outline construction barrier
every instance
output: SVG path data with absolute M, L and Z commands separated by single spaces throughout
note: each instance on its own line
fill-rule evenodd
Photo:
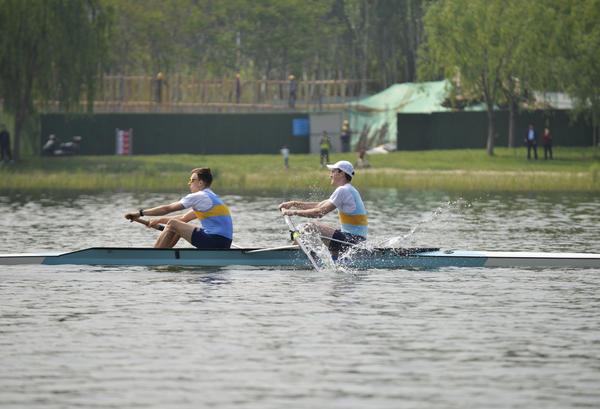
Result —
M 138 154 L 278 154 L 283 145 L 287 145 L 292 153 L 309 153 L 309 128 L 304 126 L 305 131 L 298 131 L 299 124 L 309 121 L 309 115 L 304 113 L 254 113 L 252 114 L 101 114 L 83 115 L 49 114 L 41 115 L 41 131 L 40 144 L 44 144 L 50 134 L 55 134 L 60 141 L 70 140 L 73 135 L 81 135 L 83 139 L 81 143 L 80 153 L 87 155 Z M 127 141 L 123 140 L 123 132 L 119 138 L 119 131 L 127 131 Z M 123 142 L 129 143 L 127 154 L 123 150 Z M 135 133 L 135 144 L 131 142 Z

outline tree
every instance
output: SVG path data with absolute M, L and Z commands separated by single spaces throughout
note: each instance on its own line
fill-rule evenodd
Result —
M 534 98 L 533 91 L 559 90 L 555 70 L 555 55 L 556 46 L 555 29 L 560 20 L 550 6 L 552 1 L 562 2 L 562 0 L 549 0 L 544 2 L 526 2 L 518 4 L 511 3 L 506 6 L 511 8 L 509 12 L 513 16 L 505 29 L 516 35 L 516 41 L 512 42 L 512 56 L 503 69 L 501 87 L 504 98 L 502 102 L 506 104 L 509 110 L 508 139 L 508 147 L 515 147 L 515 116 L 523 102 L 532 102 Z
M 528 29 L 523 20 L 520 5 L 516 0 L 454 0 L 435 3 L 430 6 L 426 13 L 424 22 L 426 35 L 426 42 L 422 50 L 421 75 L 428 76 L 442 75 L 453 79 L 463 92 L 475 95 L 482 95 L 486 107 L 488 119 L 488 127 L 486 148 L 489 155 L 493 155 L 495 134 L 494 111 L 495 107 L 500 101 L 503 85 L 513 77 L 512 70 L 515 64 L 518 47 L 523 35 L 523 31 Z
M 364 91 L 369 80 L 380 88 L 398 82 L 415 80 L 416 53 L 422 34 L 423 0 L 265 0 L 258 2 L 250 0 L 229 0 L 225 1 L 203 0 L 101 0 L 115 9 L 115 36 L 119 41 L 111 44 L 111 73 L 141 74 L 160 71 L 200 71 L 206 76 L 229 76 L 241 69 L 247 77 L 275 79 L 284 79 L 291 72 L 303 78 L 348 78 L 361 79 Z
M 79 104 L 82 94 L 87 96 L 88 108 L 92 108 L 95 88 L 95 80 L 100 70 L 99 66 L 106 51 L 109 20 L 109 12 L 102 7 L 98 0 L 0 0 L 0 94 L 4 100 L 4 108 L 15 117 L 14 144 L 14 157 L 19 159 L 21 131 L 25 122 L 34 111 L 34 102 L 46 102 L 52 99 L 58 100 L 61 106 L 67 111 Z
M 371 58 L 375 62 L 370 77 L 375 79 L 383 88 L 399 82 L 412 82 L 416 80 L 417 53 L 423 34 L 423 8 L 421 0 L 403 0 L 401 1 L 380 1 L 375 3 L 373 12 L 375 21 L 373 39 L 370 48 L 373 52 Z
M 573 0 L 563 1 L 555 0 L 548 8 L 548 12 L 560 18 L 555 18 L 555 38 L 553 42 L 557 46 L 552 51 L 553 63 L 551 67 L 561 89 L 567 92 L 574 99 L 576 113 L 584 115 L 591 121 L 594 130 L 593 143 L 596 148 L 599 144 L 598 129 L 600 122 L 600 26 L 598 22 L 600 15 L 600 0 Z

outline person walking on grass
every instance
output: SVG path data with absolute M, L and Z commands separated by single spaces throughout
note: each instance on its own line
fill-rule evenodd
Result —
M 334 258 L 354 244 L 361 243 L 367 239 L 368 227 L 367 212 L 359 191 L 350 183 L 355 173 L 352 164 L 347 161 L 340 161 L 327 167 L 330 171 L 330 184 L 336 187 L 333 193 L 328 199 L 318 202 L 288 201 L 280 204 L 279 208 L 284 215 L 312 218 L 320 218 L 337 209 L 341 226 L 338 228 L 324 223 L 314 222 L 307 224 L 302 228 L 306 231 L 318 233 L 332 254 Z
M 191 209 L 184 214 L 179 216 L 153 218 L 149 222 L 147 227 L 154 227 L 160 224 L 166 224 L 165 228 L 155 243 L 155 248 L 173 248 L 182 236 L 187 241 L 199 249 L 214 248 L 230 248 L 233 236 L 233 225 L 230 210 L 219 197 L 210 189 L 213 179 L 210 168 L 197 168 L 192 170 L 188 184 L 191 193 L 187 195 L 177 202 L 125 214 L 125 218 L 132 221 L 144 216 L 162 216 L 185 209 Z M 196 227 L 188 223 L 197 218 L 201 226 Z

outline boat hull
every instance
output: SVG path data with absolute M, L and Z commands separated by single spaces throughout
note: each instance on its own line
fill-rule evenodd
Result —
M 0 265 L 34 264 L 55 265 L 72 264 L 76 265 L 171 266 L 221 267 L 238 265 L 264 267 L 269 266 L 311 268 L 311 264 L 305 254 L 297 249 L 254 249 L 200 250 L 191 248 L 175 249 L 122 248 L 90 248 L 66 253 L 20 254 L 0 255 Z M 351 257 L 340 259 L 339 263 L 352 268 L 363 269 L 375 268 L 388 269 L 412 268 L 419 269 L 433 269 L 443 267 L 525 267 L 600 268 L 600 254 L 574 253 L 504 252 L 470 251 L 430 249 L 403 249 L 382 248 L 356 251 Z

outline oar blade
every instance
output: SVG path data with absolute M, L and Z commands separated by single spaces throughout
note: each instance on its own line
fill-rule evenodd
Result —
M 288 215 L 284 215 L 284 219 L 290 230 L 292 240 L 294 240 L 298 244 L 300 248 L 305 254 L 313 266 L 315 270 L 320 272 L 324 270 L 324 264 L 317 256 L 315 252 L 310 249 L 302 236 Z

